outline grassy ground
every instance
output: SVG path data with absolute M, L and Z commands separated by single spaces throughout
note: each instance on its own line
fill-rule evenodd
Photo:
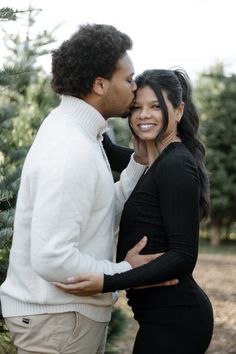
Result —
M 218 247 L 214 247 L 210 246 L 208 241 L 201 238 L 199 248 L 199 253 L 202 254 L 202 253 L 205 254 L 205 253 L 210 254 L 235 254 L 236 256 L 236 241 L 222 241 L 220 245 Z

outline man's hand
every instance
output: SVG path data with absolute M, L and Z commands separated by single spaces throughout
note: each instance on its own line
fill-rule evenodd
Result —
M 146 255 L 140 255 L 141 250 L 146 246 L 147 242 L 147 238 L 145 235 L 136 245 L 127 252 L 125 259 L 132 267 L 133 268 L 135 268 L 148 263 L 153 260 L 161 256 L 163 253 L 150 254 Z

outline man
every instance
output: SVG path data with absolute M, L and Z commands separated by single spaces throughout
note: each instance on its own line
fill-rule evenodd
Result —
M 70 276 L 94 271 L 110 274 L 124 271 L 152 260 L 154 256 L 138 255 L 144 244 L 143 240 L 129 253 L 129 262 L 111 263 L 113 244 L 114 222 L 118 221 L 123 205 L 146 166 L 140 164 L 142 157 L 135 154 L 115 187 L 107 158 L 102 146 L 102 135 L 107 130 L 106 120 L 110 117 L 126 117 L 133 99 L 136 86 L 133 80 L 133 66 L 127 52 L 133 46 L 130 38 L 109 25 L 82 25 L 73 36 L 53 52 L 52 65 L 52 89 L 62 96 L 61 103 L 43 122 L 28 154 L 23 168 L 15 215 L 14 234 L 7 277 L 1 288 L 1 297 L 3 314 L 19 354 L 34 354 L 45 353 L 90 354 L 103 353 L 105 333 L 114 301 L 112 293 L 89 297 L 82 297 L 65 294 L 56 288 L 51 282 L 55 281 L 66 282 Z

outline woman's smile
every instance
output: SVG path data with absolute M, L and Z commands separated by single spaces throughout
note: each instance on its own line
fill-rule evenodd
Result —
M 152 130 L 156 125 L 155 123 L 141 123 L 139 124 L 138 125 L 138 126 L 142 133 L 143 132 L 148 132 Z

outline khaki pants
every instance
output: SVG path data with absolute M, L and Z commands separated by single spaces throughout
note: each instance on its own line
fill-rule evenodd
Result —
M 5 321 L 11 335 L 18 354 L 75 354 L 103 354 L 105 349 L 106 337 L 108 324 L 94 321 L 76 312 L 68 312 L 70 313 L 48 314 L 38 315 L 6 318 Z

